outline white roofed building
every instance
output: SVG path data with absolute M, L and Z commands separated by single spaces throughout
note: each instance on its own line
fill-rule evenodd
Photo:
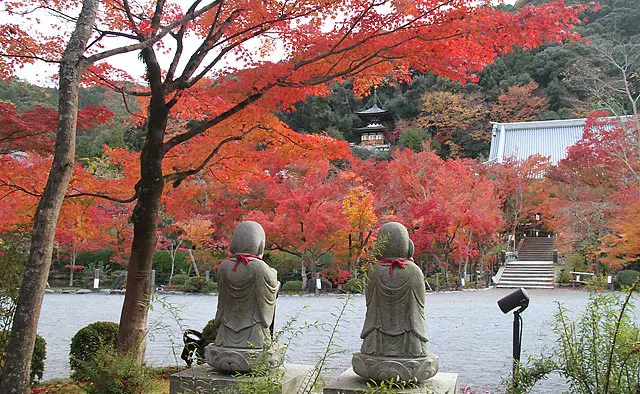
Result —
M 501 163 L 507 159 L 524 160 L 536 154 L 545 157 L 549 157 L 551 164 L 555 165 L 567 156 L 567 149 L 581 139 L 586 119 L 576 119 L 506 123 L 494 123 L 492 133 L 490 153 L 487 163 Z

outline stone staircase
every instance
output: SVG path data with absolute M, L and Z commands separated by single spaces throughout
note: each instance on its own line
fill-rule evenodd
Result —
M 518 260 L 523 261 L 553 261 L 553 251 L 555 248 L 555 243 L 553 238 L 543 237 L 526 237 L 518 250 Z
M 518 252 L 518 261 L 507 262 L 505 267 L 496 286 L 499 288 L 518 288 L 522 287 L 527 288 L 550 289 L 554 289 L 554 282 L 553 251 L 555 247 L 553 238 L 539 237 L 529 237 L 524 240 Z

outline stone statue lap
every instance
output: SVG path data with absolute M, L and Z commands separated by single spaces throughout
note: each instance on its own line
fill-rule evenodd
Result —
M 274 368 L 282 364 L 282 355 L 279 349 L 269 349 L 267 353 L 262 351 L 266 339 L 270 338 L 275 312 L 275 305 L 279 284 L 277 280 L 277 272 L 262 260 L 265 244 L 265 233 L 259 223 L 246 221 L 239 224 L 235 229 L 230 247 L 231 257 L 220 264 L 218 270 L 218 304 L 214 324 L 218 332 L 214 344 L 208 345 L 205 350 L 205 359 L 214 369 L 224 372 L 247 372 L 258 362 L 266 362 Z
M 438 357 L 429 351 L 424 309 L 425 299 L 424 275 L 419 267 L 413 263 L 413 244 L 405 227 L 399 223 L 393 222 L 383 225 L 379 232 L 378 245 L 382 257 L 370 272 L 366 293 L 367 312 L 361 336 L 363 340 L 361 352 L 353 354 L 352 363 L 354 372 L 364 378 L 379 381 L 398 378 L 402 381 L 414 381 L 421 382 L 435 375 L 438 368 Z

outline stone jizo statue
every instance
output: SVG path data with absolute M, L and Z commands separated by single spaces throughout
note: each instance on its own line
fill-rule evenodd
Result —
M 398 378 L 402 381 L 424 381 L 435 375 L 438 368 L 438 357 L 429 351 L 424 309 L 425 299 L 425 291 L 424 276 L 421 270 L 413 261 L 414 247 L 407 230 L 402 224 L 395 222 L 384 224 L 378 234 L 377 248 L 382 256 L 370 272 L 366 292 L 366 316 L 361 336 L 363 340 L 361 352 L 353 354 L 352 363 L 354 372 L 364 378 L 379 381 Z
M 268 266 L 262 259 L 265 246 L 265 233 L 261 225 L 252 221 L 246 221 L 239 224 L 234 231 L 230 246 L 231 257 L 221 263 L 218 269 L 218 288 L 219 292 L 217 311 L 214 324 L 217 330 L 216 338 L 214 344 L 208 345 L 205 350 L 205 359 L 214 369 L 224 372 L 248 372 L 256 362 L 267 362 L 275 367 L 282 363 L 282 355 L 279 349 L 263 349 L 265 342 L 270 339 L 273 329 L 276 297 L 279 287 L 276 270 Z

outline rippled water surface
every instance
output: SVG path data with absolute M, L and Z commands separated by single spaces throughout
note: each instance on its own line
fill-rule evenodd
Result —
M 440 371 L 459 373 L 459 385 L 472 387 L 476 392 L 484 390 L 499 390 L 503 376 L 508 376 L 511 368 L 510 360 L 512 348 L 512 314 L 503 315 L 495 302 L 510 291 L 502 289 L 488 290 L 426 294 L 426 313 L 431 350 L 440 357 Z M 82 327 L 94 321 L 118 321 L 124 297 L 120 295 L 92 294 L 79 295 L 69 294 L 46 294 L 38 331 L 47 341 L 47 359 L 45 365 L 45 379 L 69 376 L 68 356 L 70 338 Z M 217 297 L 200 295 L 162 295 L 162 302 L 156 302 L 149 316 L 150 332 L 147 348 L 147 360 L 156 365 L 182 364 L 179 356 L 182 346 L 181 327 L 201 330 L 209 319 L 215 315 Z M 554 338 L 551 325 L 558 301 L 564 304 L 573 312 L 580 312 L 588 299 L 588 292 L 565 290 L 528 290 L 531 300 L 529 308 L 523 313 L 524 326 L 523 337 L 523 360 L 529 355 L 538 355 L 546 347 L 553 346 Z M 276 328 L 281 327 L 298 313 L 297 323 L 317 321 L 334 324 L 345 298 L 333 295 L 316 296 L 280 296 L 277 305 Z M 350 355 L 359 350 L 361 342 L 359 336 L 365 313 L 365 301 L 363 296 L 352 296 L 338 332 L 343 353 L 330 358 L 325 375 L 331 377 L 350 367 Z M 305 335 L 295 339 L 288 353 L 288 363 L 313 364 L 324 351 L 328 333 L 319 327 L 310 329 Z M 539 388 L 537 392 L 557 392 L 554 388 L 557 383 L 553 379 Z

